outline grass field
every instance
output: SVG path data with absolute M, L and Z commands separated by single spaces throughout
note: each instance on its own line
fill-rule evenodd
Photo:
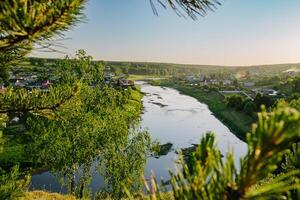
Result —
M 215 91 L 205 91 L 201 89 L 190 86 L 165 82 L 161 82 L 161 85 L 174 88 L 183 94 L 191 96 L 195 98 L 201 102 L 207 104 L 209 108 L 217 118 L 221 121 L 238 137 L 243 140 L 245 140 L 246 134 L 248 132 L 251 130 L 251 125 L 254 121 L 254 119 L 243 112 L 232 108 L 227 107 L 224 101 L 224 96 Z
M 50 193 L 42 191 L 34 191 L 32 192 L 26 192 L 24 196 L 19 199 L 22 200 L 75 200 L 77 199 L 73 196 L 69 195 L 63 195 L 55 193 Z
M 163 78 L 170 78 L 167 76 L 163 76 L 147 75 L 129 75 L 128 79 L 131 80 L 136 81 L 143 80 L 147 80 L 159 78 L 165 79 Z
M 241 96 L 243 98 L 247 97 L 243 94 L 241 93 L 223 93 L 221 94 L 225 97 L 237 96 Z

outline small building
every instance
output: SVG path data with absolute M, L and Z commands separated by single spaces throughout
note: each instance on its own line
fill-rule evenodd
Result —
M 186 76 L 185 79 L 185 81 L 191 83 L 196 81 L 197 80 L 196 77 L 195 77 L 191 75 L 190 76 Z
M 255 86 L 255 83 L 253 82 L 245 82 L 244 85 L 244 87 L 250 88 Z
M 223 85 L 231 85 L 232 83 L 232 81 L 227 79 L 222 81 L 223 83 Z
M 209 83 L 212 85 L 216 85 L 220 84 L 220 81 L 215 79 L 211 79 L 210 81 L 209 79 Z
M 135 87 L 134 81 L 130 80 L 123 79 L 119 79 L 117 82 L 117 86 L 121 86 L 124 90 L 125 89 L 129 87 Z
M 279 93 L 279 92 L 273 89 L 267 88 L 262 88 L 258 89 L 251 90 L 256 93 L 254 94 L 258 94 L 258 93 L 262 95 L 272 96 L 274 97 L 278 95 Z
M 25 80 L 17 79 L 17 81 L 16 79 L 14 83 L 13 81 L 13 86 L 16 87 L 25 87 L 26 85 L 26 84 Z
M 276 90 L 272 89 L 268 89 L 265 93 L 266 95 L 273 96 L 277 96 L 278 94 L 278 92 Z

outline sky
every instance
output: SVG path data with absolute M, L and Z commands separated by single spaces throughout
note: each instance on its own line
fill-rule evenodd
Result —
M 57 49 L 65 53 L 47 53 L 35 51 L 30 56 L 49 57 L 63 57 L 67 54 L 72 55 L 79 49 L 83 49 L 96 60 L 123 61 L 162 62 L 172 63 L 191 64 L 225 65 L 232 66 L 254 65 L 288 63 L 300 63 L 300 0 L 219 0 L 223 4 L 214 12 L 209 12 L 207 16 L 194 20 L 177 16 L 169 7 L 166 11 L 157 3 L 158 16 L 154 15 L 149 0 L 90 0 L 85 8 L 86 22 L 80 23 L 65 34 L 66 40 L 62 41 L 64 48 Z

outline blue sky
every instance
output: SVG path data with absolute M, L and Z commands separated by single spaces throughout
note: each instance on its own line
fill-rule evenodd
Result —
M 300 0 L 220 0 L 223 4 L 214 12 L 209 12 L 207 16 L 201 17 L 196 21 L 179 17 L 170 9 L 164 10 L 157 4 L 159 16 L 154 15 L 148 0 L 89 0 L 85 10 L 87 21 L 79 24 L 74 28 L 66 33 L 66 38 L 71 38 L 63 42 L 65 49 L 59 49 L 71 55 L 78 49 L 84 49 L 97 60 L 143 61 L 154 62 L 164 62 L 196 64 L 241 65 L 268 64 L 300 62 Z M 65 54 L 51 53 L 43 53 L 35 51 L 32 55 L 46 57 L 63 57 Z

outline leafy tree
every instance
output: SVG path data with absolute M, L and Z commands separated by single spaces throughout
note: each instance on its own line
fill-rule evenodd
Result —
M 233 80 L 233 85 L 236 87 L 234 88 L 238 88 L 239 87 L 238 80 L 236 79 Z
M 244 104 L 244 108 L 243 108 L 246 113 L 250 115 L 252 115 L 256 110 L 256 104 L 252 101 L 248 101 L 248 102 Z
M 28 176 L 24 179 L 22 179 L 20 178 L 19 169 L 16 165 L 10 172 L 7 172 L 3 170 L 0 168 L 0 198 L 5 200 L 6 199 L 16 199 L 22 196 L 22 194 L 27 188 L 29 184 L 29 180 L 30 180 Z
M 3 65 L 0 65 L 0 83 L 4 83 L 8 81 L 9 77 L 9 72 L 8 74 L 7 66 Z
M 293 93 L 287 98 L 290 100 L 295 100 L 300 98 L 300 93 Z
M 239 95 L 231 95 L 233 96 L 226 97 L 225 102 L 226 100 L 227 106 L 240 109 L 242 106 L 243 102 L 243 98 Z
M 59 80 L 58 86 L 54 86 L 50 90 L 48 95 L 52 94 L 56 87 L 72 88 L 75 84 L 77 87 L 77 91 L 70 99 L 62 98 L 66 100 L 63 104 L 47 113 L 29 113 L 26 118 L 25 123 L 33 143 L 29 145 L 27 149 L 28 153 L 32 158 L 32 162 L 41 164 L 62 178 L 63 183 L 69 188 L 69 192 L 80 198 L 87 195 L 87 187 L 91 178 L 90 168 L 92 163 L 98 163 L 105 168 L 103 172 L 106 182 L 105 188 L 101 189 L 101 194 L 110 195 L 114 197 L 122 196 L 121 185 L 127 183 L 129 178 L 134 179 L 141 174 L 146 160 L 150 139 L 147 133 L 131 132 L 131 125 L 139 114 L 141 110 L 140 101 L 140 96 L 136 97 L 133 90 L 119 91 L 113 88 L 102 85 L 101 78 L 97 78 L 102 69 L 97 65 L 93 65 L 90 56 L 86 55 L 84 51 L 79 51 L 75 58 L 66 58 L 58 63 L 56 75 Z M 91 84 L 96 84 L 92 87 L 91 88 Z
M 259 93 L 255 96 L 254 101 L 255 103 L 257 108 L 259 108 L 263 105 L 265 105 L 267 108 L 271 106 L 273 103 L 272 99 L 268 96 L 267 95 L 263 95 Z
M 294 92 L 296 92 L 300 93 L 300 77 L 297 77 L 293 79 L 294 89 L 293 87 Z

